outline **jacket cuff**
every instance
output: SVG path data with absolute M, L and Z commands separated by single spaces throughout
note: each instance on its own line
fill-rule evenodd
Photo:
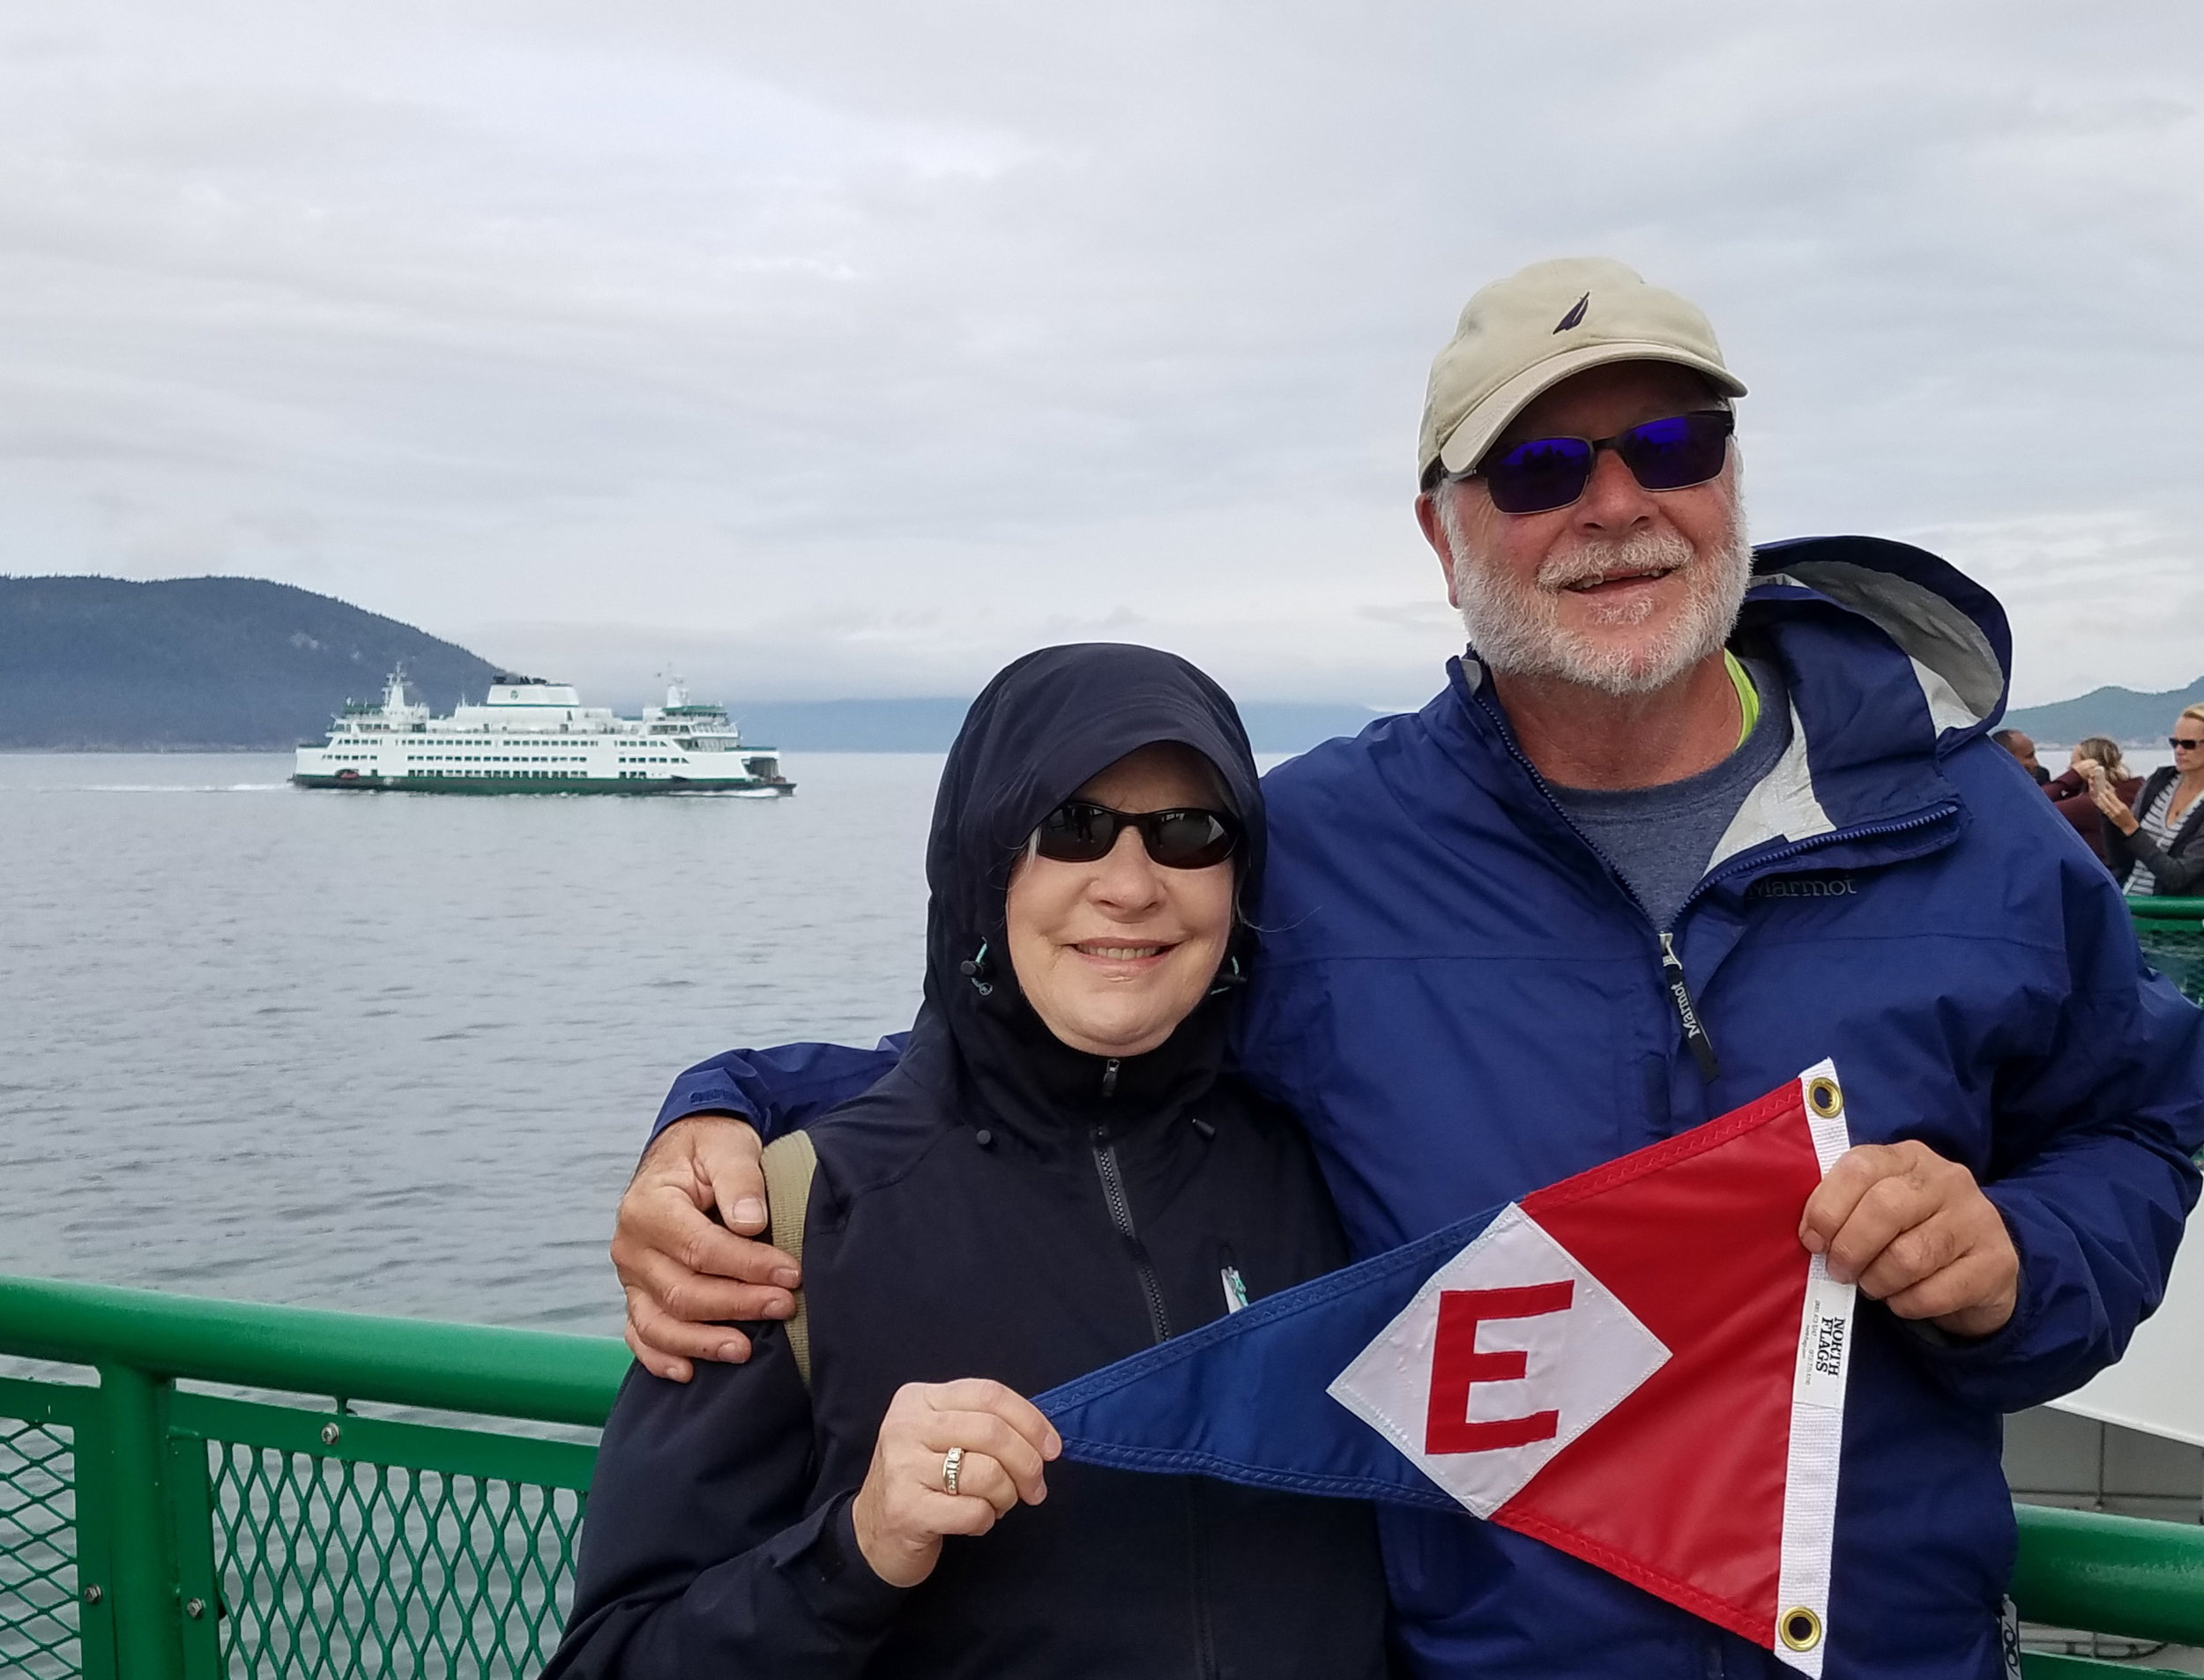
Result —
M 807 1524 L 815 1529 L 810 1542 L 793 1554 L 784 1566 L 797 1578 L 800 1590 L 818 1616 L 853 1632 L 877 1636 L 886 1631 L 907 1598 L 907 1590 L 882 1580 L 864 1557 L 854 1535 L 852 1513 L 854 1493 L 843 1495 L 812 1515 Z
M 663 1103 L 651 1131 L 650 1141 L 678 1120 L 697 1114 L 714 1114 L 743 1120 L 763 1133 L 753 1106 L 728 1079 L 707 1075 L 685 1075 L 676 1080 Z

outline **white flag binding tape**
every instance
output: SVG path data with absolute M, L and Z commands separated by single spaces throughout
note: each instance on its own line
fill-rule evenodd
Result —
M 1827 1639 L 1831 1557 L 1841 1455 L 1845 1386 L 1851 1347 L 1856 1287 L 1830 1279 L 1822 1256 L 1810 1257 L 1791 1406 L 1774 1654 L 1793 1669 L 1819 1677 Z M 1824 1174 L 1850 1145 L 1841 1086 L 1834 1062 L 1826 1060 L 1800 1075 L 1800 1086 L 1816 1155 Z

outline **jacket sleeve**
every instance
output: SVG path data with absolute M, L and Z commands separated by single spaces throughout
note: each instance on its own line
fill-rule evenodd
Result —
M 860 1674 L 890 1625 L 905 1594 L 875 1576 L 855 1545 L 846 1490 L 812 1507 L 813 1429 L 808 1394 L 778 1324 L 746 1325 L 756 1351 L 741 1366 L 700 1362 L 691 1384 L 666 1383 L 632 1368 L 604 1432 L 585 1520 L 574 1602 L 562 1642 L 543 1674 L 547 1680 L 682 1680 L 696 1675 L 820 1680 Z
M 700 1112 L 731 1114 L 749 1121 L 767 1141 L 804 1126 L 832 1109 L 864 1093 L 897 1065 L 908 1042 L 908 1032 L 884 1037 L 872 1051 L 829 1044 L 808 1043 L 763 1049 L 734 1049 L 690 1067 L 676 1078 L 651 1130 L 652 1140 L 678 1119 Z
M 2119 835 L 2115 825 L 2106 823 L 2108 858 L 2111 855 L 2111 836 L 2118 836 L 2124 861 L 2141 861 L 2151 874 L 2159 894 L 2170 896 L 2188 896 L 2204 882 L 2204 829 L 2194 830 L 2187 837 L 2187 844 L 2170 853 L 2149 834 L 2139 829 L 2133 836 Z
M 2134 841 L 2144 837 L 2140 829 L 2135 836 L 2127 836 L 2112 822 L 2106 821 L 2101 824 L 2100 833 L 2106 866 L 2115 881 L 2124 886 L 2137 858 Z
M 1996 1411 L 2018 1411 L 2069 1393 L 2120 1357 L 2137 1325 L 2158 1306 L 2200 1179 L 2193 1156 L 2204 1141 L 2204 1014 L 2144 964 L 2123 898 L 2110 881 L 2072 873 L 2064 886 L 2070 985 L 2047 1044 L 1999 1070 L 1992 1085 L 1992 1158 L 1984 1189 L 2007 1224 L 2021 1259 L 2019 1297 L 2012 1320 L 1992 1336 L 1967 1342 L 1929 1334 L 1920 1342 L 1943 1379 L 1963 1397 Z

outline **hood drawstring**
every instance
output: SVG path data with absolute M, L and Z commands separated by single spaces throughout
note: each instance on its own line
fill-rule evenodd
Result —
M 1227 957 L 1225 966 L 1220 969 L 1206 995 L 1213 998 L 1243 986 L 1248 982 L 1237 955 Z
M 1108 1058 L 1105 1063 L 1101 1088 L 1101 1095 L 1106 1098 L 1114 1096 L 1121 1065 L 1120 1058 Z
M 992 996 L 994 989 L 988 943 L 983 940 L 973 957 L 964 960 L 958 966 L 958 971 L 970 981 L 979 994 L 983 997 Z

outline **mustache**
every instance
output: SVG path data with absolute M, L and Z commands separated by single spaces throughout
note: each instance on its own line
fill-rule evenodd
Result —
M 1559 591 L 1617 573 L 1660 570 L 1686 571 L 1698 562 L 1699 556 L 1692 544 L 1677 533 L 1642 532 L 1623 539 L 1588 539 L 1566 554 L 1552 556 L 1541 564 L 1535 577 L 1541 590 Z

